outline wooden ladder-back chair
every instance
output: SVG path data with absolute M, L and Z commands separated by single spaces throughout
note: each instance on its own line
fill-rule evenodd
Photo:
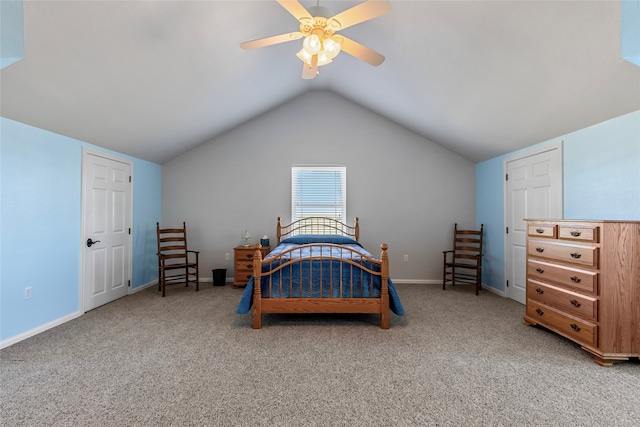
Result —
M 483 223 L 480 230 L 459 230 L 456 223 L 454 226 L 454 235 L 453 250 L 443 251 L 443 291 L 449 282 L 453 285 L 460 284 L 470 284 L 475 285 L 475 292 L 477 296 L 481 287 L 481 279 L 483 248 Z
M 198 263 L 199 251 L 188 250 L 187 241 L 186 225 L 183 221 L 183 228 L 169 228 L 161 229 L 159 223 L 157 223 L 158 264 L 159 276 L 158 290 L 162 292 L 164 298 L 166 286 L 180 283 L 184 283 L 186 287 L 191 283 L 195 283 L 196 291 L 199 291 L 199 272 Z

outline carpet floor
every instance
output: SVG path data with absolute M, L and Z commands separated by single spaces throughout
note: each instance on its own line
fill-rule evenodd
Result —
M 0 350 L 0 424 L 10 426 L 494 426 L 640 426 L 640 364 L 637 359 L 603 368 L 576 344 L 542 328 L 523 326 L 524 306 L 486 291 L 476 297 L 469 286 L 443 290 L 433 285 L 396 285 L 407 314 L 401 318 L 391 313 L 391 330 L 380 330 L 378 315 L 263 315 L 263 329 L 251 330 L 251 316 L 234 314 L 243 290 L 203 283 L 199 293 L 190 288 L 171 287 L 163 299 L 153 287 L 98 308 L 78 318 Z

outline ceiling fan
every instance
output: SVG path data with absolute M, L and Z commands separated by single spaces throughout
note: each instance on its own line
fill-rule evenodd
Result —
M 386 59 L 383 55 L 335 32 L 343 29 L 386 14 L 391 10 L 391 4 L 386 0 L 368 0 L 349 9 L 334 15 L 327 8 L 317 5 L 307 9 L 296 0 L 276 0 L 284 8 L 300 22 L 299 31 L 254 40 L 241 43 L 240 47 L 246 50 L 258 48 L 304 38 L 302 49 L 296 54 L 303 62 L 302 79 L 314 79 L 318 73 L 318 67 L 330 63 L 341 50 L 373 66 L 379 65 Z

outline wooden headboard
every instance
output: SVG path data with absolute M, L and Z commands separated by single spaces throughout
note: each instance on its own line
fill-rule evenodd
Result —
M 350 237 L 358 241 L 359 237 L 359 219 L 357 216 L 354 221 L 354 227 L 332 218 L 324 217 L 308 217 L 297 220 L 290 224 L 283 226 L 281 224 L 281 217 L 278 217 L 277 226 L 277 240 L 278 244 L 284 238 L 304 234 L 332 234 L 346 236 Z

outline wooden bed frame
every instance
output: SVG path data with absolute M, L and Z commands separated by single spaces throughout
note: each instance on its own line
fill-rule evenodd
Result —
M 253 329 L 261 329 L 261 314 L 269 313 L 379 313 L 381 320 L 381 329 L 389 329 L 389 299 L 388 288 L 389 266 L 386 243 L 381 245 L 382 252 L 379 259 L 372 258 L 344 246 L 325 243 L 313 243 L 305 246 L 316 248 L 327 246 L 338 248 L 344 254 L 349 255 L 347 259 L 324 256 L 314 256 L 301 259 L 287 256 L 296 249 L 290 250 L 263 261 L 260 249 L 260 245 L 256 245 L 255 259 L 253 275 L 254 279 L 253 296 Z M 359 269 L 374 276 L 381 276 L 380 296 L 376 298 L 303 298 L 294 297 L 278 298 L 263 298 L 261 292 L 261 280 L 289 265 L 297 264 L 311 259 L 316 260 L 340 260 L 355 269 Z M 351 237 L 358 241 L 359 235 L 359 229 L 358 218 L 355 218 L 355 225 L 351 226 L 330 218 L 310 217 L 298 220 L 286 226 L 282 226 L 278 216 L 277 235 L 278 244 L 285 237 L 306 234 L 332 234 Z M 330 287 L 340 287 L 339 295 L 344 295 L 343 289 L 352 295 L 355 286 L 363 286 L 362 282 L 355 285 L 351 279 L 351 283 L 331 283 Z M 353 260 L 353 258 L 379 265 L 379 271 L 373 271 L 362 264 Z M 275 261 L 276 267 L 268 271 L 263 271 L 263 265 L 269 265 Z

